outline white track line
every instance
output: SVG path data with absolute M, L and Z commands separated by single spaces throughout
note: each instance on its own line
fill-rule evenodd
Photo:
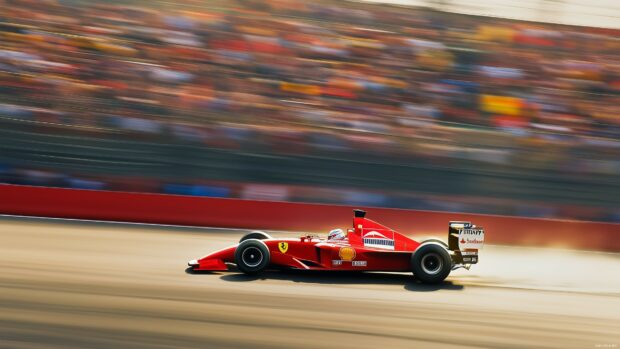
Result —
M 66 218 L 52 217 L 36 216 L 20 215 L 0 214 L 0 219 L 5 218 L 27 219 L 44 221 L 51 220 L 49 221 L 88 223 L 116 224 L 119 225 L 129 225 L 153 227 L 172 228 L 181 228 L 188 229 L 209 230 L 234 231 L 244 231 L 261 230 L 259 229 L 237 228 L 232 227 L 228 228 L 220 227 L 202 226 L 182 225 L 168 224 L 146 223 L 136 222 L 116 221 L 100 220 L 88 219 Z M 291 231 L 279 230 L 265 230 L 263 231 L 287 233 Z M 302 231 L 295 231 L 296 234 L 304 234 L 309 233 Z

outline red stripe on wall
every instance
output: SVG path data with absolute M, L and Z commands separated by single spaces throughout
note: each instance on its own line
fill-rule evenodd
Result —
M 0 185 L 0 213 L 4 214 L 147 223 L 238 228 L 325 232 L 336 227 L 347 228 L 351 225 L 353 207 L 348 206 L 228 199 L 155 194 L 84 190 L 9 185 Z M 367 217 L 408 235 L 433 235 L 445 237 L 449 220 L 467 220 L 485 228 L 487 242 L 493 244 L 557 247 L 607 251 L 620 251 L 620 224 L 595 222 L 571 221 L 471 214 L 379 208 L 365 208 L 368 212 Z

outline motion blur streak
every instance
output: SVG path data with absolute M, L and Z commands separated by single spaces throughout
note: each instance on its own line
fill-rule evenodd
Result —
M 595 25 L 606 25 L 619 9 L 591 0 L 575 11 L 571 0 L 423 1 L 432 8 L 326 0 L 213 0 L 209 1 L 77 0 L 0 0 L 0 183 L 281 201 L 304 202 L 615 222 L 620 222 L 620 182 L 616 179 L 620 168 L 620 29 L 555 25 L 450 13 L 458 3 L 475 12 L 487 12 L 486 7 L 509 9 L 512 16 L 532 7 L 548 22 L 571 13 L 580 18 L 596 8 Z
M 620 343 L 617 324 L 620 320 L 620 262 L 618 254 L 589 253 L 557 250 L 513 248 L 490 246 L 480 255 L 485 261 L 468 272 L 454 272 L 449 282 L 437 287 L 421 286 L 406 274 L 311 274 L 296 272 L 271 272 L 256 280 L 236 273 L 191 275 L 184 272 L 186 260 L 235 242 L 240 232 L 22 220 L 4 218 L 0 223 L 0 348 L 165 348 L 176 347 L 331 348 L 439 346 L 444 347 L 569 347 L 592 348 L 598 345 Z

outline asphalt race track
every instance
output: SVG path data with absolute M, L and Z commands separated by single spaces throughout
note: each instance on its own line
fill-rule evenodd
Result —
M 340 274 L 297 272 L 271 272 L 256 279 L 236 273 L 190 274 L 185 271 L 187 261 L 238 241 L 241 231 L 173 228 L 2 217 L 0 223 L 0 348 L 412 348 L 416 347 L 567 348 L 620 348 L 620 254 L 489 246 L 482 251 L 481 264 L 468 271 L 458 270 L 441 286 L 427 286 L 416 283 L 409 274 L 368 273 L 364 274 Z

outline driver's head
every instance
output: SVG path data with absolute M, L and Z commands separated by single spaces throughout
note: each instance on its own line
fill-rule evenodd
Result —
M 328 235 L 328 240 L 344 240 L 345 238 L 345 234 L 343 230 L 341 229 L 334 229 L 330 231 Z

